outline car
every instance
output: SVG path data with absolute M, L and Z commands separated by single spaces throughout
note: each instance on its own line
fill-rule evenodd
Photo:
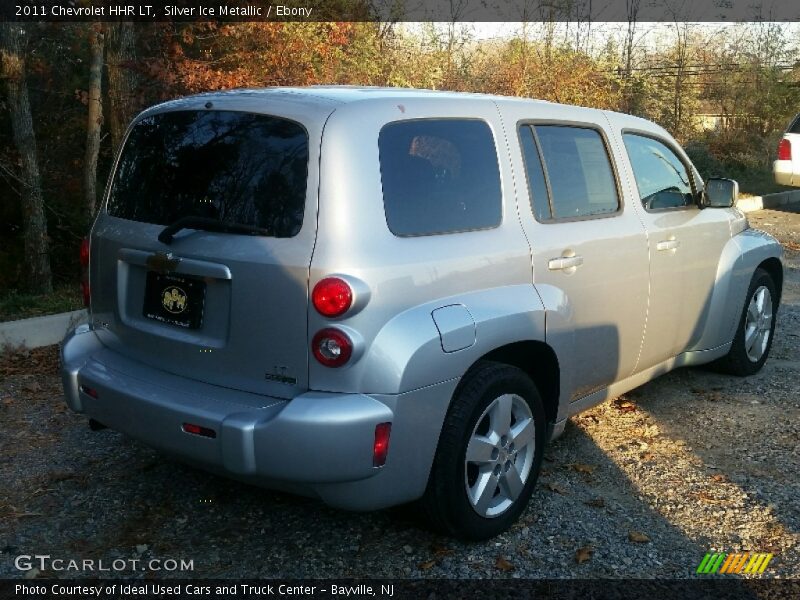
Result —
M 767 234 L 750 228 L 735 202 L 738 186 L 730 179 L 703 179 L 669 133 L 648 120 L 602 110 L 497 96 L 386 88 L 314 87 L 227 91 L 186 97 L 150 108 L 135 118 L 117 157 L 102 208 L 81 251 L 91 320 L 68 335 L 61 349 L 66 402 L 96 429 L 111 427 L 183 461 L 254 484 L 317 498 L 334 507 L 365 511 L 414 502 L 438 530 L 467 539 L 488 539 L 510 527 L 525 509 L 538 475 L 546 442 L 562 433 L 569 417 L 678 367 L 706 364 L 742 377 L 759 371 L 769 354 L 783 279 L 781 246 Z
M 776 183 L 780 185 L 800 187 L 800 114 L 798 114 L 789 126 L 779 142 L 777 153 L 777 158 L 773 163 L 773 171 Z

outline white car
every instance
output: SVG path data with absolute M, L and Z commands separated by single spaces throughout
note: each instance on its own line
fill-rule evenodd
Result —
M 773 164 L 773 171 L 776 183 L 782 185 L 800 187 L 800 114 L 798 114 L 787 129 L 778 145 L 777 158 Z

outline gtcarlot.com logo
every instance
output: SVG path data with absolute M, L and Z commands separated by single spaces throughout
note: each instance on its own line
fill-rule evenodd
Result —
M 772 553 L 746 553 L 707 553 L 697 568 L 695 573 L 702 574 L 762 574 L 773 557 Z
M 54 558 L 50 555 L 20 555 L 15 558 L 14 565 L 18 570 L 28 572 L 32 571 L 81 572 L 109 572 L 132 571 L 194 571 L 193 560 L 165 558 L 151 558 L 146 560 L 139 558 L 118 558 L 108 561 L 101 559 L 96 560 L 92 559 Z

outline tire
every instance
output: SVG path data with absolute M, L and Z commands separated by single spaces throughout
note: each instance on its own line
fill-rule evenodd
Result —
M 720 372 L 739 376 L 747 376 L 757 373 L 763 366 L 769 354 L 773 340 L 778 306 L 778 296 L 775 283 L 769 273 L 760 268 L 755 271 L 749 287 L 743 309 L 732 344 L 728 354 L 711 365 Z
M 457 387 L 442 429 L 427 488 L 421 504 L 429 522 L 435 529 L 466 540 L 485 540 L 506 531 L 518 518 L 526 507 L 539 473 L 545 440 L 545 414 L 540 396 L 532 380 L 520 369 L 500 363 L 482 361 L 470 370 Z M 475 461 L 467 461 L 467 450 Z

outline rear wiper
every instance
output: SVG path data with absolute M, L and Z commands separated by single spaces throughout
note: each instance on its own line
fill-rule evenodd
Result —
M 181 218 L 163 229 L 158 236 L 158 240 L 165 244 L 171 244 L 174 239 L 174 235 L 179 231 L 186 228 L 203 230 L 224 233 L 234 233 L 256 235 L 269 235 L 269 231 L 265 229 L 250 225 L 226 222 L 217 219 L 194 216 L 187 216 Z

